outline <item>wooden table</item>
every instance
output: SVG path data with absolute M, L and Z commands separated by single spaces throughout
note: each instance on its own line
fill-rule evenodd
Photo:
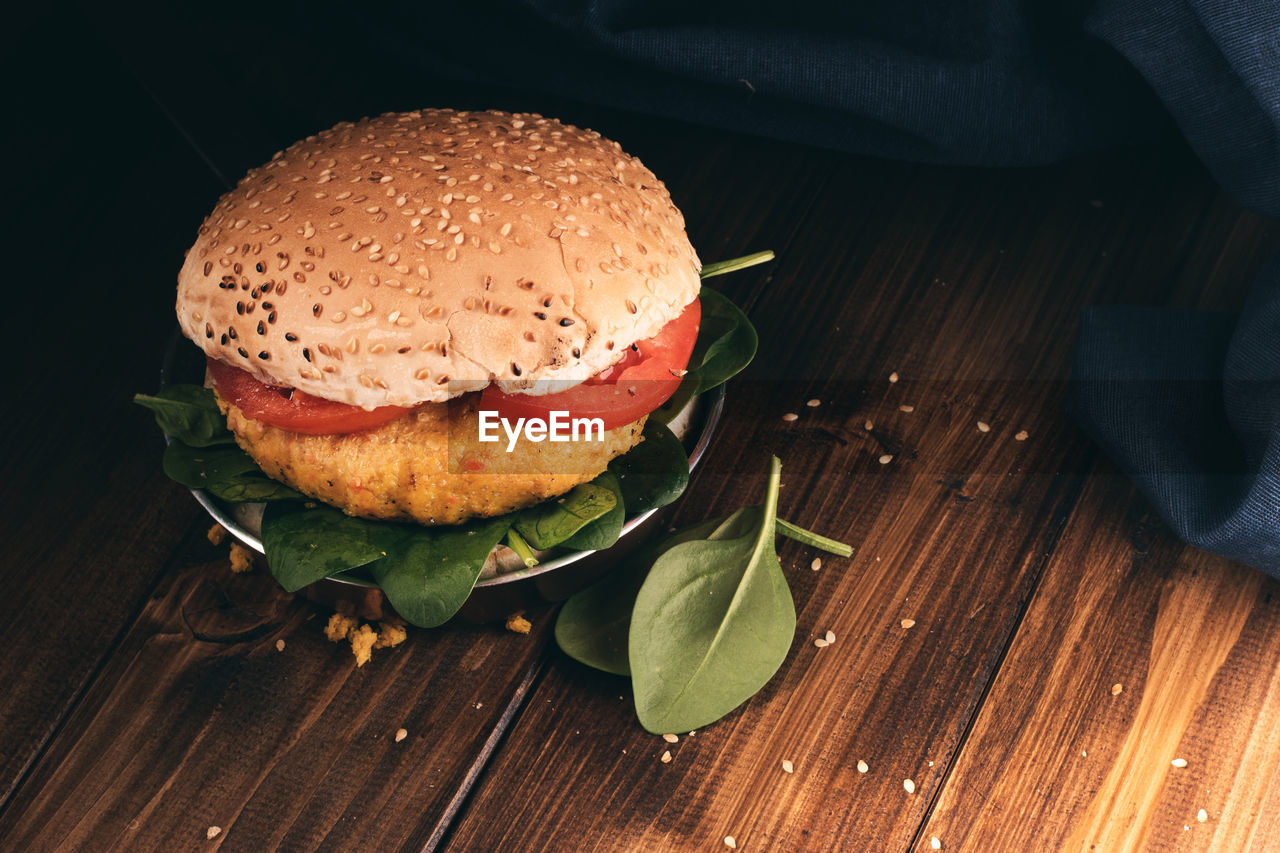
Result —
M 1078 313 L 1087 304 L 1134 303 L 1234 311 L 1261 263 L 1280 246 L 1280 227 L 1237 209 L 1185 151 L 1149 148 L 1109 152 L 1021 172 L 950 168 L 881 161 L 703 129 L 539 96 L 425 82 L 375 95 L 347 87 L 285 100 L 182 60 L 183 44 L 140 45 L 126 21 L 101 19 L 61 31 L 63 48 L 87 59 L 73 106 L 38 93 L 25 96 L 31 139 L 52 169 L 22 168 L 13 176 L 22 287 L 12 296 L 39 345 L 22 345 L 3 417 L 4 656 L 0 664 L 0 850 L 720 850 L 733 839 L 738 850 L 1259 850 L 1280 848 L 1280 587 L 1257 572 L 1182 546 L 1061 410 Z M 852 559 L 833 558 L 783 540 L 779 549 L 800 616 L 795 642 L 779 674 L 737 713 L 673 744 L 641 730 L 625 680 L 582 668 L 555 649 L 552 606 L 531 612 L 528 636 L 491 625 L 420 630 L 358 669 L 349 651 L 323 639 L 324 610 L 281 593 L 266 574 L 231 575 L 225 548 L 209 544 L 204 511 L 159 471 L 160 437 L 130 394 L 155 388 L 181 254 L 226 179 L 336 118 L 426 104 L 521 106 L 558 115 L 616 138 L 666 180 L 704 261 L 771 247 L 777 262 L 721 280 L 761 332 L 759 359 L 730 389 L 726 418 L 674 521 L 691 522 L 759 498 L 770 453 L 783 459 L 782 515 L 856 546 Z M 42 61 L 40 46 L 16 46 L 11 62 Z

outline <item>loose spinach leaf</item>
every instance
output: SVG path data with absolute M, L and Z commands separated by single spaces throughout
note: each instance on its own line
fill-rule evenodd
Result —
M 651 418 L 643 428 L 643 441 L 627 453 L 612 460 L 607 467 L 619 480 L 627 514 L 634 515 L 651 509 L 668 505 L 682 495 L 689 481 L 688 459 L 682 444 L 664 423 Z
M 699 380 L 696 393 L 703 393 L 723 383 L 746 367 L 754 357 L 758 347 L 758 336 L 749 319 L 735 304 L 722 294 L 705 287 L 700 292 L 703 313 L 701 322 L 709 328 L 706 335 L 700 334 L 690 363 L 695 365 Z
M 645 729 L 655 733 L 688 731 L 719 719 L 756 693 L 774 675 L 789 650 L 796 624 L 794 604 L 775 551 L 776 511 L 781 465 L 774 457 L 764 506 L 743 508 L 724 521 L 706 539 L 681 542 L 656 559 L 636 598 L 628 639 L 628 653 L 638 717 Z
M 159 426 L 167 435 L 192 447 L 206 447 L 215 445 L 234 444 L 232 433 L 227 429 L 225 419 L 218 408 L 212 390 L 189 383 L 167 386 L 155 395 L 135 394 L 133 401 L 151 410 Z
M 682 542 L 706 537 L 726 519 L 718 518 L 684 529 L 628 558 L 617 568 L 595 583 L 570 597 L 561 608 L 555 626 L 555 638 L 560 648 L 571 657 L 591 667 L 615 674 L 630 675 L 627 646 L 634 602 L 642 584 L 656 558 Z
M 578 550 L 600 550 L 608 548 L 615 544 L 620 536 L 629 508 L 623 497 L 623 493 L 618 477 L 607 471 L 594 478 L 592 483 L 595 487 L 606 489 L 614 496 L 614 507 L 603 515 L 593 520 L 561 543 L 562 547 Z
M 291 592 L 342 571 L 370 564 L 386 556 L 388 525 L 376 525 L 347 515 L 336 508 L 316 503 L 289 502 L 270 504 L 264 511 L 261 538 L 270 571 L 283 588 Z
M 162 466 L 167 476 L 188 488 L 203 489 L 220 499 L 232 502 L 296 500 L 305 497 L 284 484 L 267 477 L 247 453 L 235 446 L 190 447 L 180 441 L 172 440 L 165 449 Z
M 513 526 L 534 549 L 543 550 L 562 544 L 589 523 L 611 511 L 617 503 L 617 495 L 608 488 L 597 484 L 593 481 L 577 486 L 566 495 L 536 505 L 520 512 L 516 516 Z
M 369 566 L 370 573 L 397 612 L 410 623 L 420 627 L 434 627 L 444 623 L 459 610 L 471 592 L 490 552 L 506 534 L 510 526 L 510 518 L 500 517 L 475 521 L 459 526 L 427 528 L 404 525 L 385 525 L 395 531 L 387 541 L 387 555 Z

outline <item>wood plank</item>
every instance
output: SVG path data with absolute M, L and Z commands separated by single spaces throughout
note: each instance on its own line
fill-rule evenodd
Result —
M 1280 585 L 1257 572 L 1177 543 L 1121 476 L 1096 473 L 1052 560 L 999 675 L 916 847 L 923 850 L 929 837 L 937 836 L 948 850 L 975 849 L 1152 850 L 1264 850 L 1280 846 L 1280 729 L 1280 677 L 1274 664 L 1280 651 Z
M 195 537 L 183 555 L 180 570 L 166 574 L 157 592 L 0 820 L 0 849 L 189 849 L 205 844 L 210 827 L 220 827 L 217 843 L 235 849 L 314 849 L 318 846 L 421 849 L 449 815 L 523 696 L 544 642 L 546 614 L 528 637 L 496 627 L 461 627 L 411 632 L 410 640 L 357 669 L 347 646 L 328 643 L 322 634 L 326 614 L 301 599 L 285 595 L 265 571 L 231 575 L 224 552 Z
M 1184 159 L 1115 156 L 1020 174 L 923 168 L 810 154 L 828 165 L 827 183 L 753 313 L 763 339 L 761 354 L 747 381 L 735 384 L 723 434 L 680 509 L 684 521 L 724 512 L 758 497 L 768 452 L 783 458 L 782 515 L 857 545 L 851 561 L 824 557 L 820 572 L 807 569 L 812 553 L 788 543 L 780 551 L 800 613 L 797 640 L 776 679 L 736 714 L 672 746 L 640 730 L 630 705 L 627 683 L 556 658 L 451 835 L 447 849 L 656 849 L 718 843 L 729 834 L 745 849 L 899 848 L 909 846 L 984 695 L 1095 453 L 1059 410 L 1076 314 L 1086 303 L 1165 300 L 1192 257 L 1201 259 L 1200 291 L 1221 254 L 1197 239 L 1221 240 L 1218 200 L 1203 174 Z M 1227 206 L 1231 228 L 1241 222 L 1257 252 L 1232 264 L 1257 269 L 1267 227 Z M 1240 298 L 1245 283 L 1217 281 L 1227 302 Z M 785 175 L 763 177 L 780 200 L 788 197 Z M 830 628 L 838 642 L 820 650 L 811 642 Z

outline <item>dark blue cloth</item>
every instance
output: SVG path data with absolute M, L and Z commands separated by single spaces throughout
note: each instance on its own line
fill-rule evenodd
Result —
M 402 3 L 392 30 L 382 14 L 367 19 L 378 62 L 398 61 L 478 81 L 541 89 L 589 101 L 859 153 L 945 163 L 1015 166 L 1047 162 L 1104 146 L 1183 136 L 1222 186 L 1242 204 L 1268 216 L 1280 216 L 1280 3 L 1275 0 L 773 0 L 502 0 L 481 4 Z M 1280 267 L 1274 264 L 1261 276 L 1241 317 L 1120 308 L 1093 309 L 1082 317 L 1070 408 L 1078 420 L 1137 482 L 1174 529 L 1189 542 L 1280 575 Z M 345 28 L 361 23 L 335 6 Z

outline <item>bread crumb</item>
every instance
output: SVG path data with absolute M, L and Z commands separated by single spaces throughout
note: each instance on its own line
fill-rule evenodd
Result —
M 892 372 L 888 378 L 889 383 L 895 383 L 899 381 L 899 376 L 896 372 Z
M 407 639 L 407 630 L 404 622 L 398 619 L 390 618 L 380 621 L 377 639 L 373 648 L 389 648 L 398 645 Z
M 242 573 L 250 571 L 253 567 L 253 557 L 252 553 L 249 549 L 237 542 L 233 542 L 230 547 L 230 568 L 233 573 Z
M 1024 441 L 1030 436 L 1026 430 L 1021 430 L 1015 434 L 1014 439 L 1017 441 Z
M 364 665 L 371 657 L 378 635 L 368 624 L 364 624 L 349 634 L 352 651 L 356 659 L 357 668 Z
M 357 629 L 358 621 L 355 617 L 335 612 L 330 618 L 324 630 L 325 637 L 332 642 L 339 642 L 347 638 L 349 634 Z
M 214 825 L 212 825 L 207 828 L 206 835 L 207 839 L 212 839 L 219 835 L 222 831 L 221 827 Z
M 220 545 L 227 539 L 228 531 L 221 525 L 216 523 L 206 532 L 206 537 L 210 543 L 216 546 Z
M 522 634 L 529 634 L 531 630 L 532 626 L 531 622 L 523 616 L 523 611 L 519 611 L 509 616 L 506 621 L 505 626 L 507 630 Z
M 670 763 L 672 760 L 672 755 L 670 751 L 666 750 L 661 756 L 662 763 Z
M 408 731 L 404 728 L 399 728 L 396 732 L 394 738 L 396 742 L 402 742 L 408 735 Z

